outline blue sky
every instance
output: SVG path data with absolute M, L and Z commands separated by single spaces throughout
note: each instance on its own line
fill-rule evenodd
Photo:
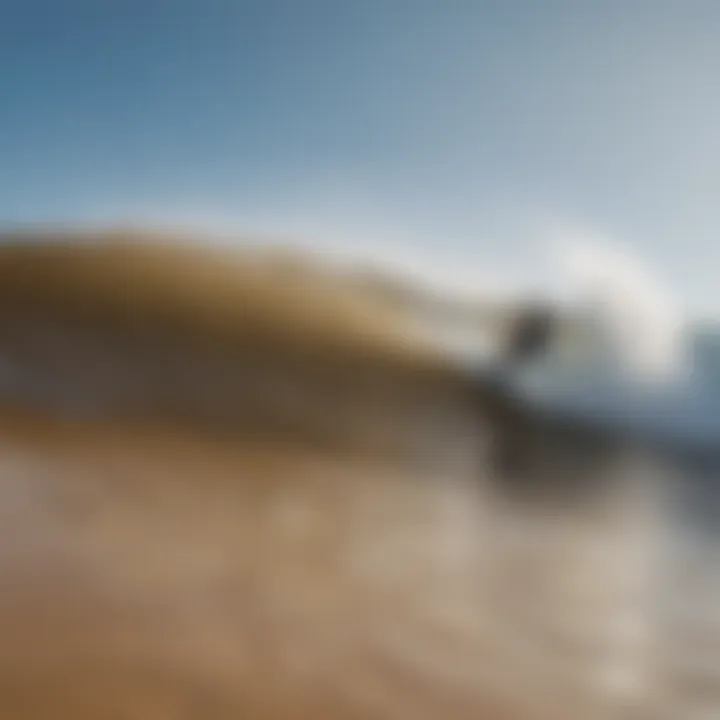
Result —
M 491 274 L 551 282 L 539 248 L 557 226 L 626 243 L 656 268 L 691 308 L 720 308 L 717 274 L 720 261 L 720 2 L 709 0 L 143 0 L 0 0 L 0 226 L 33 222 L 194 225 L 214 229 L 270 233 L 414 255 L 415 262 L 471 282 Z

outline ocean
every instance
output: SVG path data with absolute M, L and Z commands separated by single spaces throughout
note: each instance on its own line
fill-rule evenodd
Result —
M 64 247 L 68 265 L 46 265 L 36 256 L 9 261 L 0 316 L 3 367 L 0 430 L 0 715 L 25 720 L 80 718 L 233 717 L 419 720 L 587 720 L 650 719 L 705 720 L 720 717 L 720 496 L 713 454 L 643 433 L 619 423 L 609 435 L 588 395 L 616 411 L 665 401 L 669 384 L 589 363 L 571 384 L 567 368 L 544 386 L 544 404 L 528 394 L 515 414 L 502 414 L 483 392 L 485 346 L 440 322 L 448 354 L 427 356 L 398 330 L 372 336 L 354 312 L 293 332 L 306 314 L 295 312 L 301 292 L 280 303 L 281 293 L 258 283 L 261 325 L 274 333 L 258 333 L 245 306 L 233 306 L 220 327 L 188 322 L 215 312 L 217 276 L 209 287 L 187 283 L 157 312 L 159 278 L 118 262 L 91 267 L 90 282 L 68 303 L 66 274 L 86 269 L 84 249 Z M 691 398 L 711 398 L 714 340 L 697 334 L 679 386 Z M 323 295 L 311 307 L 313 320 L 341 305 L 335 295 Z M 654 338 L 666 338 L 667 326 L 651 312 Z M 597 393 L 599 376 L 619 392 Z M 601 356 L 624 358 L 622 342 Z M 10 270 L 27 273 L 14 291 Z M 292 320 L 281 325 L 275 315 L 289 312 Z M 702 427 L 716 427 L 709 413 Z

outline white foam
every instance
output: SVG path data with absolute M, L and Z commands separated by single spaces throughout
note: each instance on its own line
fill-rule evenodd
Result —
M 676 300 L 663 283 L 629 248 L 597 234 L 566 227 L 556 229 L 551 244 L 556 253 L 559 279 L 568 289 L 567 297 L 577 306 L 591 312 L 596 320 L 598 337 L 608 355 L 616 360 L 617 370 L 638 380 L 668 380 L 683 373 L 686 367 L 685 318 Z

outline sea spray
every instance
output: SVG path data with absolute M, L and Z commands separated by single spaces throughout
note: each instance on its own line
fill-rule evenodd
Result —
M 685 320 L 677 302 L 661 281 L 635 255 L 630 248 L 588 233 L 563 229 L 554 235 L 552 243 L 559 279 L 566 289 L 566 296 L 593 327 L 597 353 L 601 355 L 606 367 L 638 381 L 664 383 L 685 376 L 688 372 Z

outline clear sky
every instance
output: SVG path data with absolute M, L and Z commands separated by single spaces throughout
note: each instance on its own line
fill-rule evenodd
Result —
M 191 224 L 241 231 L 264 231 L 415 253 L 417 262 L 480 279 L 491 272 L 526 277 L 543 274 L 536 243 L 556 224 L 625 241 L 657 268 L 691 307 L 720 307 L 720 1 L 703 0 L 0 0 L 0 225 L 38 221 Z

